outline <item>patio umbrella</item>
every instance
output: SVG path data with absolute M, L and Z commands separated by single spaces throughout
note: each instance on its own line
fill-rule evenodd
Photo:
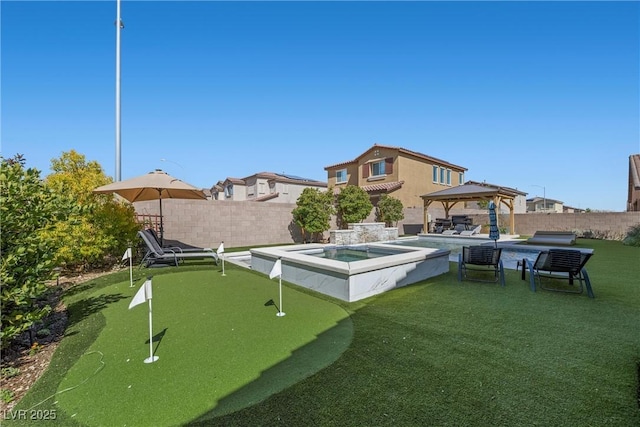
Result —
M 171 198 L 178 199 L 207 199 L 202 190 L 196 188 L 174 177 L 159 169 L 156 170 L 145 175 L 113 183 L 96 188 L 93 192 L 99 194 L 106 194 L 113 193 L 117 194 L 131 202 L 154 200 L 159 200 L 160 218 L 160 243 L 163 244 L 163 231 L 162 200 Z
M 494 202 L 490 200 L 489 205 L 489 238 L 493 240 L 496 247 L 497 247 L 497 241 L 500 237 L 500 233 L 498 227 L 497 220 L 496 207 Z

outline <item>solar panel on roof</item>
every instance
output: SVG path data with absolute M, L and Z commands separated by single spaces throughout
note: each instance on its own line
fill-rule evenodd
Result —
M 282 174 L 275 174 L 289 179 L 295 180 L 308 181 L 312 181 L 311 179 L 305 178 L 298 176 L 294 175 Z

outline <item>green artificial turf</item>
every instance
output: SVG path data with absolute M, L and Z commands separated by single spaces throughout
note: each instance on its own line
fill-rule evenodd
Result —
M 200 390 L 201 379 L 194 380 L 193 387 L 174 400 L 174 377 L 158 380 L 151 399 L 161 399 L 168 418 L 158 423 L 130 423 L 126 425 L 317 426 L 331 425 L 350 426 L 489 426 L 640 426 L 639 390 L 640 344 L 640 249 L 613 242 L 580 239 L 577 246 L 595 248 L 595 254 L 587 265 L 596 298 L 544 291 L 530 292 L 528 281 L 521 281 L 519 272 L 506 270 L 506 288 L 493 283 L 457 282 L 454 262 L 449 273 L 352 304 L 337 303 L 350 312 L 355 332 L 347 350 L 333 363 L 309 376 L 301 375 L 269 397 L 241 410 L 242 402 L 253 403 L 254 388 L 265 391 L 272 380 L 296 371 L 294 367 L 331 347 L 331 332 L 346 329 L 345 320 L 335 319 L 337 326 L 323 329 L 317 340 L 307 335 L 290 357 L 279 352 L 271 367 L 259 375 L 240 369 L 236 374 L 243 386 L 218 398 Z M 147 382 L 131 370 L 154 373 L 175 362 L 188 375 L 187 365 L 174 359 L 185 357 L 170 346 L 184 326 L 157 325 L 156 331 L 168 328 L 157 350 L 160 360 L 153 365 L 144 365 L 141 360 L 149 355 L 145 340 L 146 309 L 141 306 L 126 311 L 130 297 L 114 302 L 99 295 L 125 293 L 96 282 L 93 299 L 86 299 L 83 292 L 70 297 L 73 323 L 54 358 L 54 364 L 18 407 L 25 409 L 64 386 L 78 369 L 90 375 L 97 367 L 96 354 L 80 357 L 88 349 L 111 349 L 105 356 L 106 367 L 90 380 L 96 387 L 110 365 L 127 370 L 128 375 L 114 373 L 122 386 L 100 392 L 86 391 L 84 397 L 62 394 L 56 398 L 65 418 L 59 425 L 72 425 L 80 416 L 71 417 L 71 397 L 79 411 L 95 398 L 116 400 L 119 411 L 130 411 L 134 404 L 122 401 L 121 393 L 139 393 L 133 389 L 120 390 L 134 380 Z M 107 414 L 103 418 L 85 419 L 78 425 L 123 425 L 119 416 Z M 271 299 L 278 284 L 247 270 L 258 290 L 263 285 L 272 288 Z M 123 345 L 123 335 L 110 330 L 112 324 L 131 329 L 133 348 Z M 334 301 L 302 289 L 299 293 L 311 298 L 315 303 L 335 308 Z M 285 318 L 267 317 L 260 323 L 291 319 L 295 303 L 285 300 Z M 244 348 L 230 355 L 235 360 L 250 363 Z M 209 335 L 226 332 L 229 342 L 237 345 L 227 327 L 219 332 L 210 327 Z M 191 418 L 176 419 L 170 411 L 189 411 Z M 160 322 L 160 292 L 170 283 L 158 284 L 158 322 Z M 189 282 L 190 270 L 182 267 L 178 276 Z M 196 337 L 185 344 L 190 350 L 201 345 Z M 131 361 L 126 364 L 111 354 L 119 351 Z M 118 305 L 123 307 L 121 320 L 113 313 Z M 339 340 L 349 341 L 344 331 L 336 335 Z M 285 296 L 298 288 L 286 285 Z M 203 409 L 202 399 L 209 399 L 209 409 Z M 206 357 L 198 355 L 198 370 Z M 241 368 L 244 364 L 229 364 L 229 369 Z M 158 283 L 171 276 L 156 276 Z M 301 319 L 311 315 L 301 311 Z
M 128 309 L 129 304 L 138 287 L 130 288 L 128 281 L 101 288 L 85 296 L 85 320 L 96 317 L 102 327 L 95 339 L 65 374 L 57 387 L 54 406 L 51 401 L 37 408 L 56 408 L 59 424 L 69 420 L 85 425 L 120 425 L 141 426 L 180 425 L 206 412 L 223 414 L 260 401 L 333 362 L 348 345 L 352 336 L 352 326 L 346 310 L 337 305 L 287 287 L 283 287 L 283 310 L 287 315 L 278 318 L 276 305 L 264 305 L 271 300 L 279 303 L 278 282 L 246 270 L 230 268 L 224 278 L 214 269 L 159 275 L 153 278 L 153 344 L 149 346 L 149 311 L 147 303 Z M 84 321 L 69 327 L 67 340 L 85 334 Z M 153 364 L 142 363 L 152 352 L 160 358 Z M 88 332 L 95 334 L 97 327 Z

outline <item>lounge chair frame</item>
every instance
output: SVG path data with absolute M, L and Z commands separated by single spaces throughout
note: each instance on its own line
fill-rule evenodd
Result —
M 551 291 L 569 293 L 574 293 L 581 294 L 585 288 L 589 297 L 594 299 L 594 295 L 588 274 L 584 266 L 594 253 L 577 250 L 567 249 L 550 249 L 539 253 L 535 263 L 528 260 L 524 260 L 530 273 L 530 284 L 531 290 L 535 292 L 537 285 L 542 289 Z M 546 286 L 543 285 L 543 278 L 554 279 L 567 280 L 572 287 L 568 289 Z M 525 280 L 525 271 L 523 268 L 522 279 Z M 577 278 L 579 286 L 573 287 Z
M 463 247 L 462 252 L 458 257 L 458 280 L 462 281 L 463 279 L 482 282 L 500 282 L 501 287 L 505 286 L 504 270 L 502 260 L 500 259 L 502 249 L 489 246 L 480 245 L 476 246 Z M 467 272 L 494 272 L 494 280 L 485 280 L 469 276 Z
M 138 234 L 146 245 L 147 251 L 140 264 L 140 266 L 144 265 L 148 267 L 157 263 L 168 263 L 179 267 L 179 262 L 185 259 L 201 259 L 212 258 L 218 265 L 218 258 L 217 253 L 210 249 L 197 252 L 190 251 L 186 252 L 179 250 L 181 248 L 162 248 L 152 236 L 144 231 L 139 231 Z
M 532 237 L 526 240 L 527 244 L 553 245 L 557 245 L 570 246 L 576 244 L 576 234 L 572 232 L 552 231 L 536 231 Z

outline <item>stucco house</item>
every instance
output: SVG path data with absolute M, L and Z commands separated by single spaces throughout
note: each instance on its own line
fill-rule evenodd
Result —
M 536 197 L 527 199 L 526 204 L 528 213 L 563 213 L 563 207 L 564 205 L 562 201 L 555 200 L 549 198 Z
M 632 212 L 636 212 L 640 211 L 640 154 L 634 154 L 629 157 L 629 175 L 628 190 L 627 211 Z
M 514 188 L 484 182 L 468 181 L 464 184 L 494 188 L 503 190 L 513 195 L 513 212 L 516 214 L 527 213 L 527 201 L 526 199 L 527 193 L 521 191 Z M 468 202 L 465 204 L 465 208 L 470 209 L 479 209 L 478 202 Z M 502 205 L 498 206 L 498 208 L 500 213 L 510 213 L 509 209 Z
M 328 185 L 336 191 L 348 185 L 355 185 L 361 187 L 370 195 L 372 203 L 376 204 L 382 194 L 387 194 L 401 201 L 404 207 L 422 207 L 423 202 L 420 196 L 424 194 L 464 184 L 464 174 L 467 169 L 461 166 L 424 154 L 403 148 L 383 145 L 375 144 L 354 159 L 325 167 L 328 179 Z
M 295 203 L 305 188 L 316 188 L 322 191 L 327 190 L 327 183 L 297 176 L 270 172 L 261 172 L 244 178 L 227 178 L 223 181 L 218 181 L 218 183 L 211 188 L 211 192 L 213 200 L 224 200 L 247 201 L 279 203 Z

